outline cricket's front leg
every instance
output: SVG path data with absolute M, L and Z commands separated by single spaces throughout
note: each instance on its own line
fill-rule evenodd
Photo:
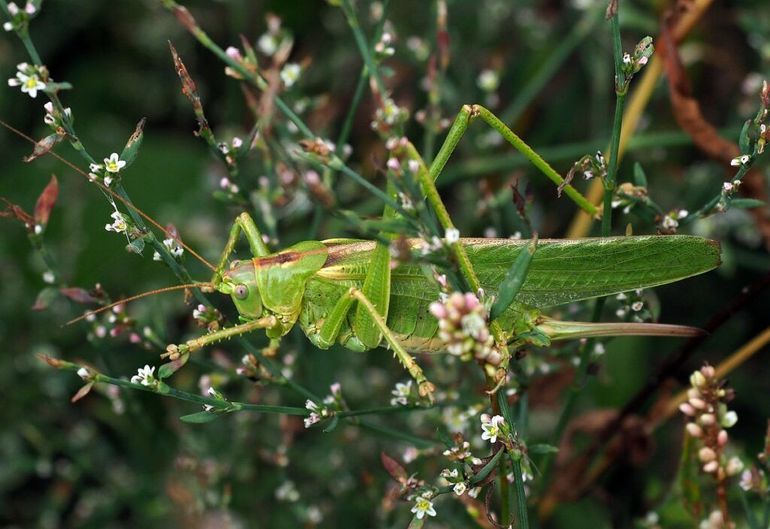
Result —
M 350 288 L 337 302 L 327 317 L 319 330 L 319 335 L 316 340 L 320 347 L 329 347 L 334 343 L 340 332 L 354 301 L 358 301 L 359 305 L 377 328 L 378 335 L 383 337 L 393 350 L 395 355 L 417 383 L 419 395 L 426 398 L 433 404 L 433 393 L 436 387 L 428 381 L 419 365 L 415 360 L 403 347 L 388 326 L 385 319 L 370 300 L 359 289 Z M 377 342 L 372 348 L 378 346 L 381 342 Z
M 172 344 L 168 345 L 165 354 L 170 360 L 174 360 L 182 356 L 203 348 L 207 345 L 247 333 L 251 332 L 258 329 L 267 329 L 275 327 L 279 325 L 278 319 L 272 315 L 234 326 L 225 328 L 188 341 L 180 345 Z
M 253 256 L 258 257 L 269 255 L 270 251 L 263 240 L 262 235 L 253 219 L 247 212 L 242 212 L 236 219 L 231 227 L 229 237 L 213 276 L 211 282 L 216 285 L 221 281 L 222 273 L 227 265 L 228 259 L 233 252 L 238 241 L 239 236 L 243 233 L 248 243 Z

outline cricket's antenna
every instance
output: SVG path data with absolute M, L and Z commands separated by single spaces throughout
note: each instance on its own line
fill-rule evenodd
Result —
M 116 306 L 128 303 L 132 301 L 153 295 L 166 292 L 190 288 L 213 287 L 213 283 L 203 282 L 178 285 L 156 289 L 128 297 L 109 304 L 94 310 L 90 310 L 78 317 L 67 322 L 62 326 L 67 326 L 89 317 L 111 309 Z
M 156 228 L 160 230 L 168 237 L 174 239 L 186 250 L 197 259 L 211 270 L 216 272 L 216 268 L 208 261 L 181 240 L 176 238 L 172 233 L 161 225 L 137 206 L 100 182 L 89 178 L 87 173 L 76 165 L 52 150 L 48 150 L 45 154 L 49 154 L 83 176 L 113 198 L 119 201 L 127 207 L 133 210 L 148 222 Z M 4 121 L 0 119 L 0 125 L 35 145 L 38 143 L 32 138 Z

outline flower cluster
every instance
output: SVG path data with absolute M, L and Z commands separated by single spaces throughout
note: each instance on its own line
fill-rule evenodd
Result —
M 267 31 L 261 35 L 257 42 L 257 47 L 261 53 L 269 57 L 273 56 L 292 46 L 293 39 L 289 31 L 282 27 L 282 20 L 277 16 L 273 14 L 266 15 Z
M 639 322 L 650 321 L 652 316 L 645 302 L 642 289 L 635 289 L 637 290 L 616 294 L 616 300 L 620 303 L 620 307 L 615 311 L 618 318 L 624 319 L 630 316 L 631 321 Z
M 12 87 L 20 87 L 22 93 L 27 93 L 31 98 L 36 98 L 38 91 L 46 90 L 46 85 L 41 79 L 46 74 L 42 72 L 40 67 L 23 62 L 17 65 L 17 72 L 15 77 L 8 79 L 8 85 Z
M 496 365 L 500 360 L 501 356 L 488 329 L 488 308 L 480 302 L 477 296 L 471 293 L 464 294 L 455 292 L 449 296 L 444 302 L 435 302 L 430 305 L 430 313 L 439 320 L 439 337 L 447 347 L 448 352 L 465 360 L 476 358 Z
M 675 234 L 679 225 L 679 221 L 687 217 L 690 213 L 685 209 L 674 209 L 664 215 L 661 220 L 659 228 L 662 234 Z
M 184 252 L 184 248 L 179 244 L 179 241 L 173 238 L 167 238 L 162 241 L 164 245 L 171 255 L 176 259 L 180 259 Z M 162 257 L 158 251 L 155 251 L 153 255 L 153 261 L 161 261 Z
M 391 393 L 393 396 L 390 401 L 391 406 L 395 406 L 399 405 L 406 406 L 415 403 L 415 397 L 412 390 L 412 380 L 409 380 L 404 383 L 397 383 Z
M 17 31 L 26 25 L 32 17 L 34 17 L 38 12 L 38 8 L 33 1 L 28 1 L 22 10 L 15 2 L 9 2 L 7 5 L 7 11 L 11 18 L 11 20 L 4 23 L 2 28 L 6 31 Z
M 690 378 L 691 387 L 687 390 L 688 400 L 680 406 L 680 410 L 688 419 L 686 430 L 688 434 L 699 441 L 700 448 L 698 454 L 703 472 L 713 475 L 720 483 L 727 477 L 738 475 L 743 469 L 743 464 L 738 457 L 726 458 L 725 449 L 728 442 L 727 430 L 737 422 L 737 414 L 727 409 L 727 402 L 732 399 L 732 391 L 724 387 L 723 382 L 716 377 L 715 369 L 708 364 L 692 374 Z
M 379 40 L 375 45 L 374 48 L 375 53 L 378 59 L 384 59 L 392 56 L 395 54 L 395 50 L 393 46 L 395 40 L 392 31 L 384 31 Z
M 597 177 L 605 179 L 607 175 L 607 167 L 605 158 L 600 150 L 594 155 L 585 155 L 576 162 L 573 165 L 568 174 L 567 179 L 570 180 L 575 173 L 582 173 L 584 178 L 587 180 Z
M 53 103 L 50 101 L 44 104 L 45 115 L 44 116 L 44 123 L 49 126 L 55 131 L 59 131 L 62 127 L 65 121 L 70 122 L 72 121 L 72 112 L 70 107 L 65 108 L 63 114 L 53 107 Z
M 449 468 L 442 470 L 440 477 L 446 480 L 452 487 L 453 492 L 458 496 L 462 496 L 468 489 L 468 485 L 466 477 L 463 472 L 455 468 L 450 470 Z
M 388 97 L 384 97 L 381 104 L 377 109 L 370 128 L 388 137 L 393 129 L 402 126 L 409 119 L 409 111 L 404 107 L 399 106 L 394 100 Z
M 196 309 L 193 310 L 193 317 L 199 327 L 206 327 L 211 332 L 218 330 L 220 328 L 223 317 L 220 311 L 214 307 L 210 307 L 203 304 L 199 304 Z
M 305 428 L 309 428 L 313 425 L 318 423 L 323 420 L 331 418 L 336 412 L 345 409 L 345 404 L 341 392 L 341 384 L 335 383 L 330 386 L 331 394 L 326 396 L 323 400 L 321 404 L 319 404 L 310 399 L 306 400 L 305 407 L 311 412 L 304 420 L 304 424 Z
M 619 93 L 625 93 L 633 76 L 640 71 L 642 67 L 648 63 L 650 58 L 654 51 L 653 39 L 648 36 L 642 39 L 636 46 L 633 53 L 625 53 L 622 58 L 621 68 L 623 75 L 623 83 L 619 83 L 616 89 Z

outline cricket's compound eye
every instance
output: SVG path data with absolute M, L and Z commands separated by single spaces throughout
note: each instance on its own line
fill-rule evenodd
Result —
M 236 286 L 234 290 L 234 294 L 237 299 L 244 300 L 248 295 L 248 288 L 245 284 L 240 284 Z

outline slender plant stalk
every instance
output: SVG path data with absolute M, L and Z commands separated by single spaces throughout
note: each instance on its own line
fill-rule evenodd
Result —
M 556 46 L 551 48 L 546 58 L 538 61 L 538 67 L 536 72 L 528 78 L 526 83 L 521 89 L 516 91 L 516 97 L 507 108 L 500 113 L 501 120 L 514 126 L 523 113 L 532 102 L 543 90 L 548 83 L 559 70 L 579 44 L 592 34 L 595 27 L 602 18 L 605 9 L 598 6 L 595 10 L 588 10 L 584 15 L 559 42 Z

